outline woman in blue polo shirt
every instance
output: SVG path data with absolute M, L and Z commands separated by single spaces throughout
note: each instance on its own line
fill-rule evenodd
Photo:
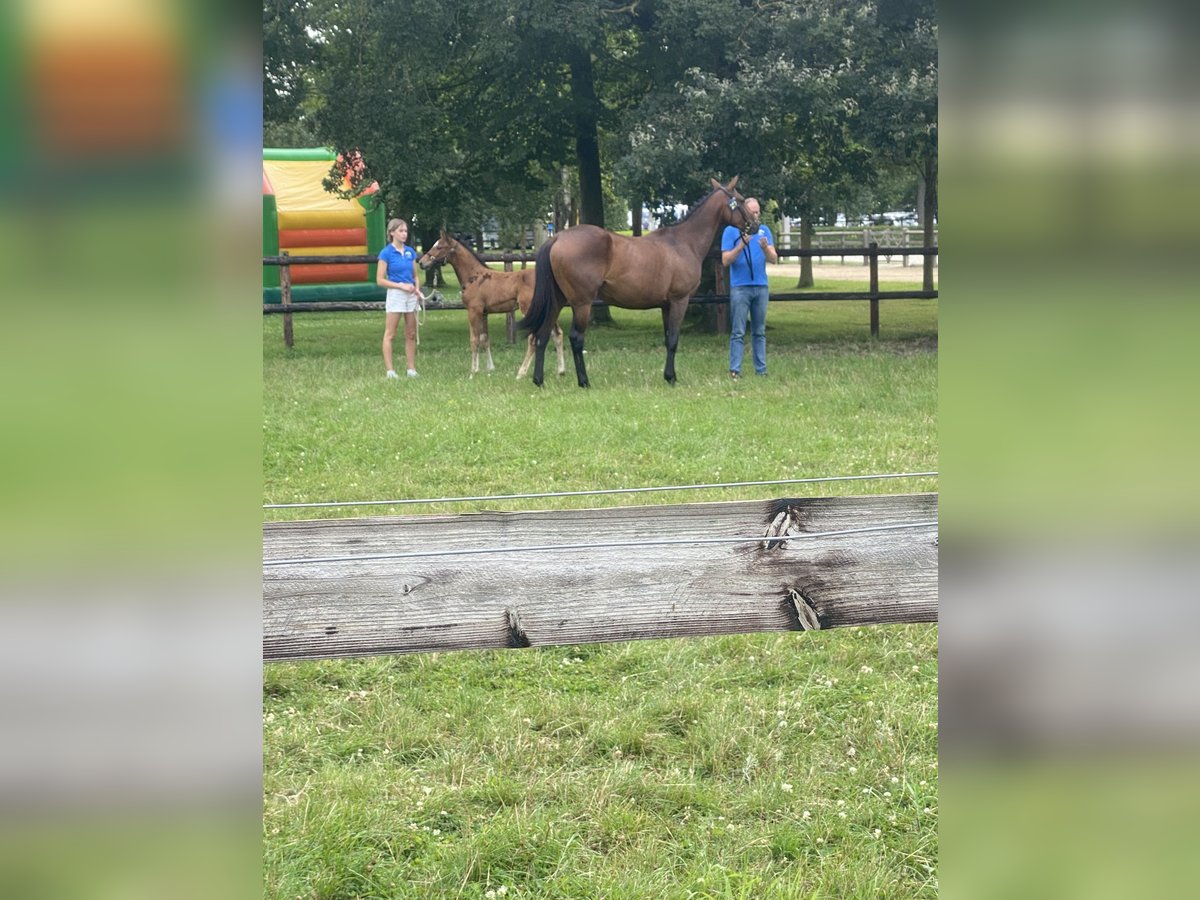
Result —
M 765 330 L 769 291 L 765 264 L 778 262 L 778 256 L 770 229 L 759 221 L 760 205 L 758 199 L 750 197 L 744 201 L 744 208 L 756 226 L 744 232 L 733 226 L 726 226 L 722 236 L 722 264 L 730 268 L 730 376 L 735 379 L 740 377 L 742 364 L 747 316 L 751 319 L 752 359 L 756 374 L 763 375 L 767 373 Z
M 416 377 L 415 361 L 417 328 L 417 313 L 421 296 L 415 270 L 417 257 L 415 250 L 406 244 L 409 226 L 401 219 L 391 219 L 387 226 L 387 234 L 390 242 L 379 252 L 376 281 L 378 285 L 386 288 L 386 323 L 382 346 L 382 351 L 386 367 L 386 378 L 398 378 L 393 366 L 393 339 L 402 314 L 405 320 L 405 348 L 408 377 Z

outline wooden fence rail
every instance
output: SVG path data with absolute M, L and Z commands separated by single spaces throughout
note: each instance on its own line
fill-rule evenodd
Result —
M 770 301 L 868 300 L 869 304 L 870 333 L 874 338 L 879 336 L 879 301 L 884 300 L 913 299 L 937 299 L 937 290 L 909 290 L 880 292 L 879 288 L 878 257 L 894 255 L 894 248 L 880 247 L 873 243 L 865 248 L 844 247 L 803 249 L 777 249 L 779 257 L 864 256 L 868 267 L 868 291 L 794 292 L 769 294 Z M 329 263 L 357 263 L 374 261 L 375 257 L 366 254 L 329 256 L 291 256 L 285 251 L 279 256 L 263 258 L 263 264 L 281 266 L 281 304 L 263 304 L 263 314 L 283 313 L 284 319 L 284 341 L 288 348 L 293 347 L 292 314 L 297 311 L 320 312 L 355 310 L 383 310 L 383 301 L 291 303 L 289 270 L 292 264 Z M 716 293 L 694 296 L 689 303 L 727 305 L 730 301 L 724 285 L 724 270 L 720 263 L 720 254 L 713 252 L 704 261 L 713 266 L 717 288 Z M 481 257 L 487 262 L 503 262 L 505 271 L 511 271 L 514 262 L 520 262 L 522 267 L 536 260 L 536 254 L 506 252 L 502 254 L 485 254 Z M 938 247 L 909 248 L 906 252 L 912 255 L 937 257 Z M 509 343 L 515 342 L 515 317 L 509 312 L 506 316 L 506 335 Z M 461 304 L 438 303 L 425 305 L 427 309 L 462 309 Z M 724 332 L 729 329 L 722 310 L 718 316 L 718 330 Z M 596 300 L 595 305 L 604 305 L 602 301 Z
M 862 497 L 806 498 L 534 512 L 494 512 L 269 523 L 263 527 L 263 657 L 266 662 L 420 652 L 521 647 L 774 631 L 814 630 L 854 625 L 937 621 L 937 493 Z

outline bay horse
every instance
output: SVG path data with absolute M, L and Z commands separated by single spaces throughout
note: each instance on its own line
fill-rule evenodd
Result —
M 600 298 L 610 305 L 631 309 L 661 308 L 666 346 L 665 380 L 674 386 L 676 379 L 674 361 L 682 321 L 690 299 L 701 279 L 701 266 L 718 229 L 730 224 L 743 230 L 758 227 L 744 207 L 744 197 L 736 191 L 737 175 L 726 186 L 711 178 L 713 189 L 676 225 L 664 227 L 639 237 L 626 237 L 589 224 L 562 230 L 542 246 L 538 252 L 532 304 L 518 325 L 537 337 L 533 383 L 542 386 L 545 345 L 563 307 L 570 305 L 573 313 L 570 338 L 579 387 L 589 387 L 584 358 L 584 339 L 594 299 Z
M 506 272 L 492 269 L 469 248 L 442 229 L 436 244 L 417 260 L 422 269 L 449 262 L 455 272 L 461 287 L 463 305 L 467 310 L 470 335 L 471 363 L 471 378 L 479 371 L 479 357 L 481 349 L 486 355 L 486 366 L 489 373 L 495 368 L 490 347 L 487 320 L 488 313 L 507 313 L 519 308 L 524 316 L 528 311 L 534 291 L 534 269 L 525 269 Z M 558 353 L 558 375 L 565 373 L 562 330 L 556 324 L 553 335 Z M 520 378 L 525 375 L 535 354 L 535 337 L 530 333 L 525 358 L 516 376 Z

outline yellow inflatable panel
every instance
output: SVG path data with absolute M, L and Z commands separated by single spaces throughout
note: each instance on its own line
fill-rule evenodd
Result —
M 364 227 L 363 209 L 359 207 L 355 210 L 327 211 L 279 211 L 278 216 L 278 226 L 280 230 L 299 229 Z
M 355 246 L 332 246 L 289 248 L 280 248 L 287 250 L 290 256 L 348 255 L 363 255 L 367 254 L 366 244 Z

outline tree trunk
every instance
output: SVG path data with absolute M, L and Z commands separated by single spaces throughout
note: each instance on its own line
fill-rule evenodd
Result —
M 598 116 L 599 106 L 595 91 L 593 67 L 589 51 L 582 48 L 574 48 L 569 61 L 572 88 L 575 137 L 580 187 L 581 223 L 605 227 L 604 217 L 598 133 Z
M 590 224 L 605 227 L 598 133 L 598 120 L 599 104 L 595 94 L 594 75 L 590 52 L 583 48 L 574 48 L 569 61 L 573 99 L 575 135 L 580 187 L 580 220 L 582 224 Z M 592 323 L 612 323 L 611 313 L 607 306 L 592 308 Z
M 701 305 L 689 305 L 684 321 L 685 325 L 701 333 L 716 334 L 721 332 L 719 314 L 720 308 L 717 304 L 710 303 Z M 700 283 L 695 292 L 696 296 L 715 293 L 717 289 L 714 262 L 707 258 L 702 263 Z M 720 251 L 722 233 L 723 229 L 718 229 L 710 250 Z
M 800 249 L 805 250 L 811 249 L 812 243 L 812 230 L 811 217 L 806 211 L 799 216 L 800 228 Z M 812 257 L 801 257 L 801 272 L 797 284 L 797 288 L 811 288 L 814 284 Z
M 930 158 L 925 161 L 922 181 L 924 200 L 920 213 L 923 227 L 923 246 L 927 248 L 934 246 L 934 217 L 936 208 L 937 174 L 937 159 Z M 934 257 L 926 255 L 923 264 L 923 291 L 934 291 Z
M 632 236 L 639 237 L 642 235 L 642 221 L 644 202 L 639 196 L 631 201 Z

